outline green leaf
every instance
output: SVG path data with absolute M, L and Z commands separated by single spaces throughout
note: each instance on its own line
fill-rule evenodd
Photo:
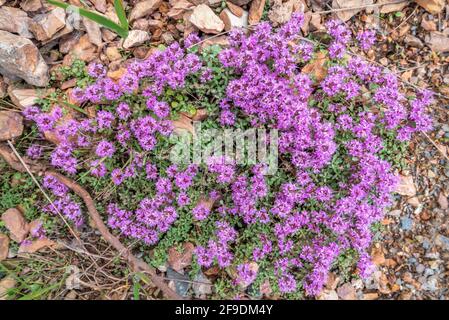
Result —
M 114 0 L 114 6 L 118 17 L 121 25 L 123 29 L 129 30 L 129 25 L 124 8 L 121 0 Z
M 80 15 L 89 19 L 101 25 L 106 28 L 110 29 L 118 34 L 120 37 L 125 39 L 128 35 L 128 29 L 126 29 L 111 20 L 107 18 L 102 15 L 96 13 L 85 9 L 70 5 L 69 4 L 54 0 L 47 0 L 47 2 L 55 6 L 62 8 L 66 10 L 69 8 L 73 8 L 78 11 Z

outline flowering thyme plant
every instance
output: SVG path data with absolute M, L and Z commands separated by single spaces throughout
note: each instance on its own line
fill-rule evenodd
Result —
M 126 73 L 118 82 L 108 78 L 104 66 L 94 63 L 89 66 L 90 85 L 73 90 L 72 97 L 80 106 L 96 106 L 96 116 L 70 115 L 57 105 L 47 112 L 31 106 L 24 112 L 27 119 L 34 121 L 43 135 L 54 134 L 59 141 L 50 156 L 51 165 L 69 174 L 76 175 L 94 191 L 102 188 L 98 198 L 106 208 L 104 212 L 110 227 L 123 237 L 140 240 L 143 245 L 155 249 L 148 261 L 156 267 L 166 262 L 169 247 L 189 241 L 195 244 L 195 260 L 190 272 L 194 277 L 199 270 L 218 266 L 223 275 L 216 280 L 217 293 L 222 297 L 233 297 L 243 290 L 257 292 L 260 285 L 268 281 L 275 292 L 287 297 L 296 297 L 300 294 L 315 295 L 321 291 L 331 268 L 335 267 L 339 257 L 353 256 L 357 274 L 365 278 L 373 271 L 368 250 L 372 239 L 372 226 L 382 218 L 397 180 L 391 155 L 392 146 L 404 144 L 415 132 L 431 130 L 431 121 L 425 110 L 431 102 L 430 92 L 420 91 L 413 97 L 405 96 L 395 75 L 346 52 L 352 40 L 350 31 L 338 21 L 327 22 L 331 43 L 327 50 L 299 36 L 304 16 L 297 14 L 277 31 L 267 23 L 259 23 L 250 34 L 235 29 L 229 36 L 230 46 L 220 51 L 215 46 L 200 51 L 196 45 L 200 38 L 190 35 L 182 46 L 177 43 L 156 52 L 146 60 L 130 62 Z M 239 164 L 219 157 L 200 164 L 172 164 L 166 156 L 172 146 L 171 138 L 180 115 L 192 112 L 204 108 L 209 114 L 203 125 L 213 128 L 271 128 L 279 131 L 279 169 L 273 177 L 265 175 L 265 163 Z M 80 207 L 72 201 L 66 189 L 53 179 L 44 178 L 44 186 L 53 193 L 62 212 L 78 226 L 83 222 Z M 366 29 L 356 36 L 361 48 L 366 51 L 375 42 L 375 33 Z M 304 66 L 316 63 L 319 53 L 327 58 L 319 75 L 302 72 Z M 45 156 L 39 147 L 33 145 L 26 154 L 34 158 Z

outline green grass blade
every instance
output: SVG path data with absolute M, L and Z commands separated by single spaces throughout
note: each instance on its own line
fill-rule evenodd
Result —
M 101 15 L 91 11 L 81 8 L 72 6 L 66 3 L 54 0 L 47 0 L 47 2 L 55 6 L 65 9 L 72 7 L 76 8 L 81 16 L 83 16 L 103 26 L 104 27 L 108 28 L 117 33 L 120 37 L 125 38 L 128 36 L 128 29 L 126 29 L 109 19 Z
M 126 15 L 123 5 L 122 0 L 114 0 L 114 6 L 121 25 L 123 29 L 129 30 L 129 24 Z

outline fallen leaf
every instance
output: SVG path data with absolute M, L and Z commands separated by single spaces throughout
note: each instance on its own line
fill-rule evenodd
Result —
M 394 191 L 395 192 L 401 195 L 408 196 L 413 197 L 411 196 L 415 196 L 417 191 L 412 176 L 402 176 L 401 174 L 399 183 L 396 187 Z
M 42 238 L 40 239 L 34 240 L 30 242 L 25 242 L 21 244 L 19 248 L 18 253 L 34 253 L 43 249 L 47 247 L 51 247 L 56 245 L 57 244 L 53 241 L 46 238 Z
M 337 291 L 338 297 L 339 297 L 343 300 L 357 300 L 355 288 L 351 285 L 351 284 L 348 283 L 344 284 L 338 288 L 337 287 Z
M 415 2 L 429 12 L 429 13 L 436 14 L 440 13 L 443 9 L 445 4 L 445 0 L 415 0 Z
M 301 72 L 309 75 L 313 78 L 318 82 L 322 81 L 326 76 L 327 74 L 327 69 L 325 66 L 326 61 L 326 57 L 325 53 L 319 51 L 313 61 L 304 66 Z

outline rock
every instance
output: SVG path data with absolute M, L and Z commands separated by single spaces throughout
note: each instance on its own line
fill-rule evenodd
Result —
M 206 33 L 217 34 L 223 31 L 225 24 L 207 5 L 201 4 L 195 7 L 190 17 L 189 21 L 195 26 L 202 31 Z
M 2 76 L 0 74 L 0 99 L 3 99 L 7 94 L 7 85 Z
M 17 34 L 25 38 L 33 38 L 33 34 L 29 30 L 29 26 L 32 19 L 28 17 L 27 13 L 17 8 L 4 6 L 0 8 L 0 30 L 6 31 Z
M 169 1 L 172 6 L 167 14 L 168 17 L 175 19 L 182 19 L 183 15 L 187 10 L 191 9 L 194 5 L 190 2 L 186 0 L 177 0 L 173 1 Z
M 109 46 L 108 48 L 107 46 L 105 53 L 106 55 L 110 61 L 116 61 L 121 59 L 122 57 L 117 47 L 113 47 Z
M 420 39 L 410 34 L 407 34 L 404 40 L 404 42 L 408 45 L 412 47 L 421 48 L 424 46 L 424 45 Z
M 210 280 L 200 271 L 195 277 L 194 279 L 195 283 L 194 282 L 192 286 L 195 296 L 198 298 L 203 297 L 208 294 L 212 294 L 212 284 Z
M 449 52 L 449 37 L 442 33 L 438 32 L 431 32 L 429 33 L 431 34 L 426 36 L 425 41 L 433 51 L 440 52 Z
M 393 3 L 398 1 L 396 0 L 378 0 L 377 3 L 380 4 L 386 4 L 381 6 L 380 7 L 380 13 L 387 13 L 396 12 L 400 11 L 406 7 L 409 3 L 405 2 L 401 3 Z
M 43 89 L 36 90 L 38 89 L 22 89 L 11 86 L 8 89 L 8 93 L 11 100 L 16 106 L 22 109 L 26 107 L 31 106 L 35 104 L 37 99 L 43 98 L 50 94 L 50 93 L 54 92 L 54 89 L 42 90 Z
M 25 11 L 30 12 L 34 12 L 39 10 L 42 8 L 42 4 L 41 0 L 26 0 L 21 2 L 20 7 Z
M 243 15 L 243 11 L 245 11 L 240 7 L 236 5 L 231 2 L 227 1 L 226 4 L 227 7 L 235 16 L 240 17 Z M 253 2 L 254 4 L 254 1 Z
M 440 13 L 443 9 L 445 4 L 445 0 L 415 0 L 415 2 L 429 12 L 429 13 L 436 14 Z
M 444 249 L 445 250 L 449 251 L 449 238 L 440 234 L 438 234 L 435 240 L 435 244 L 440 247 Z
M 0 233 L 0 261 L 1 261 L 5 260 L 8 256 L 9 248 L 9 240 L 8 236 L 4 235 L 5 234 Z
M 100 26 L 99 24 L 85 17 L 82 18 L 83 23 L 88 35 L 90 42 L 96 45 L 97 46 L 101 46 L 102 42 L 102 35 L 101 31 Z
M 29 227 L 22 213 L 18 209 L 12 208 L 5 211 L 2 215 L 2 220 L 4 223 L 6 228 L 10 231 L 10 235 L 11 239 L 17 242 L 22 242 L 26 237 L 29 231 Z
M 332 8 L 335 9 L 353 8 L 358 7 L 364 7 L 362 6 L 373 4 L 373 0 L 333 0 L 332 4 Z M 336 14 L 339 19 L 343 21 L 347 21 L 350 19 L 359 12 L 363 10 L 362 8 L 358 9 L 353 9 L 342 11 L 337 11 Z
M 107 9 L 107 7 L 106 0 L 91 0 L 91 3 L 92 1 L 96 10 L 102 13 L 105 13 Z
M 355 288 L 351 285 L 351 284 L 348 283 L 344 284 L 338 288 L 337 287 L 337 291 L 338 297 L 339 297 L 343 300 L 357 300 Z
M 415 196 L 417 191 L 412 176 L 402 176 L 401 174 L 399 183 L 396 187 L 394 191 L 395 192 L 401 195 L 410 197 Z
M 228 1 L 236 5 L 241 7 L 242 6 L 247 4 L 251 2 L 253 0 L 230 0 Z
M 427 20 L 424 16 L 421 22 L 421 26 L 424 30 L 429 31 L 437 31 L 437 27 L 435 22 L 430 20 Z
M 438 197 L 438 203 L 441 208 L 441 209 L 445 210 L 448 209 L 448 197 L 442 192 L 441 191 Z
M 162 0 L 145 0 L 147 1 L 138 2 L 133 8 L 128 18 L 129 21 L 131 22 L 135 20 L 146 16 L 151 14 L 152 13 L 157 9 L 158 9 L 162 2 Z
M 293 12 L 297 11 L 302 3 L 298 0 L 290 0 L 286 2 L 282 2 L 282 0 L 274 0 L 269 12 L 268 15 L 269 20 L 276 26 L 283 24 L 289 21 Z
M 240 17 L 235 16 L 230 10 L 226 8 L 221 12 L 219 16 L 224 23 L 225 25 L 225 30 L 228 31 L 234 28 L 240 28 L 247 27 L 248 25 L 248 13 L 246 12 Z
M 257 24 L 261 19 L 263 12 L 265 6 L 266 0 L 252 0 L 249 12 L 248 23 L 251 25 Z
M 321 291 L 321 292 L 317 297 L 318 300 L 339 300 L 339 298 L 337 293 L 335 290 L 331 290 L 325 289 Z
M 317 31 L 324 30 L 325 28 L 321 23 L 321 15 L 319 14 L 315 14 L 315 13 L 311 15 L 310 20 L 310 31 Z
M 170 268 L 167 268 L 167 278 L 171 279 L 168 286 L 175 290 L 178 294 L 185 297 L 186 296 L 191 284 L 188 275 L 181 274 L 177 272 Z
M 65 27 L 65 16 L 66 18 L 65 10 L 61 8 L 55 8 L 47 13 L 43 14 L 36 15 L 33 19 L 32 23 L 30 23 L 30 30 L 34 35 L 38 41 L 43 41 L 50 40 L 57 32 Z
M 0 111 L 0 141 L 11 140 L 18 137 L 22 135 L 23 129 L 23 117 L 18 112 L 10 111 Z
M 39 239 L 31 241 L 29 244 L 29 242 L 25 242 L 21 244 L 19 248 L 18 253 L 34 253 L 39 251 L 47 247 L 51 247 L 56 245 L 57 244 L 53 241 L 46 238 L 39 238 Z
M 29 40 L 5 31 L 0 31 L 0 73 L 11 78 L 18 77 L 23 79 L 28 83 L 37 86 L 46 86 L 49 81 L 48 67 L 36 46 Z
M 174 270 L 178 272 L 191 265 L 193 254 L 194 249 L 194 245 L 192 243 L 188 242 L 183 244 L 182 248 L 182 252 L 179 252 L 176 247 L 171 247 L 169 250 L 168 263 L 170 267 Z
M 129 33 L 128 37 L 123 41 L 122 46 L 127 49 L 133 47 L 138 46 L 144 43 L 145 42 L 150 40 L 150 36 L 148 32 L 140 30 L 131 30 Z
M 7 294 L 9 290 L 13 289 L 16 285 L 17 283 L 15 279 L 9 276 L 8 276 L 0 280 L 0 300 L 7 300 Z

